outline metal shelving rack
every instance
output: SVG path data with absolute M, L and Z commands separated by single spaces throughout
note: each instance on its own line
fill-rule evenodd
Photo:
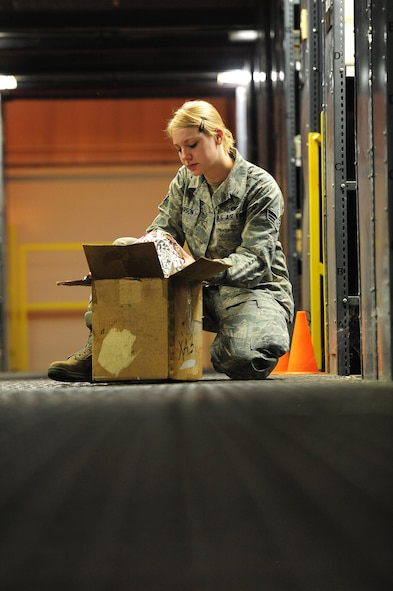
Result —
M 393 35 L 392 31 L 393 7 L 389 0 L 382 0 L 377 3 L 371 0 L 358 0 L 355 4 L 356 78 L 357 121 L 356 125 L 357 145 L 357 169 L 359 200 L 358 214 L 360 239 L 359 258 L 360 263 L 362 350 L 363 376 L 368 379 L 393 380 L 393 122 L 393 65 Z
M 323 74 L 325 138 L 325 211 L 326 215 L 325 238 L 327 258 L 326 263 L 326 284 L 327 298 L 326 317 L 327 339 L 327 363 L 329 372 L 344 375 L 350 375 L 349 292 L 348 293 L 348 231 L 347 208 L 347 190 L 352 187 L 347 178 L 346 127 L 346 118 L 347 106 L 346 101 L 345 36 L 344 0 L 327 0 L 324 4 L 324 22 L 325 30 L 323 50 L 324 76 Z
M 286 143 L 287 197 L 286 205 L 287 215 L 287 238 L 289 247 L 287 263 L 295 300 L 295 305 L 298 306 L 299 282 L 299 262 L 296 247 L 297 215 L 297 175 L 295 157 L 295 150 L 294 139 L 297 132 L 296 111 L 295 46 L 295 6 L 299 6 L 299 0 L 287 0 L 285 3 L 284 20 L 285 32 L 285 92 L 286 114 Z

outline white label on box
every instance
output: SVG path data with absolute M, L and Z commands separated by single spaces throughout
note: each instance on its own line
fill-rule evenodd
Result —
M 136 338 L 128 329 L 119 330 L 113 327 L 103 340 L 98 359 L 100 366 L 113 376 L 119 376 L 122 370 L 126 369 L 133 361 L 139 353 L 139 351 L 133 353 L 132 349 Z
M 196 360 L 194 359 L 190 359 L 185 361 L 184 361 L 180 368 L 180 370 L 189 369 L 196 366 Z

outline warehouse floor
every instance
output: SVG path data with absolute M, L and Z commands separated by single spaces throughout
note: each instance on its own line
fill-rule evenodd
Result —
M 231 381 L 212 373 L 197 383 L 65 384 L 49 381 L 45 376 L 0 374 L 0 590 L 5 591 L 364 591 L 390 591 L 393 587 L 393 459 L 393 384 L 324 375 L 275 375 L 265 381 Z

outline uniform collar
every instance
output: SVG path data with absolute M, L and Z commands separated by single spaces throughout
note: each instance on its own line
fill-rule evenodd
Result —
M 234 165 L 227 178 L 222 182 L 223 190 L 223 197 L 227 198 L 229 194 L 240 199 L 244 196 L 246 189 L 246 181 L 247 177 L 246 173 L 247 165 L 246 161 L 235 148 L 235 160 Z M 192 176 L 190 180 L 189 187 L 194 189 L 197 191 L 202 187 L 207 189 L 205 185 L 207 182 L 204 176 L 200 175 L 201 176 Z

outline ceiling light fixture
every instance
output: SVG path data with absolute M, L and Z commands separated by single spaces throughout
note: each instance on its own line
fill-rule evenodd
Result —
M 12 90 L 17 88 L 17 81 L 15 77 L 16 76 L 8 75 L 1 75 L 0 73 L 0 91 L 3 90 Z
M 229 32 L 228 36 L 230 41 L 233 42 L 251 42 L 255 41 L 260 37 L 260 33 L 256 30 L 240 30 L 238 31 L 233 31 Z
M 251 79 L 251 73 L 247 70 L 228 70 L 230 71 L 221 72 L 217 74 L 217 82 L 219 85 L 223 85 L 227 84 L 239 86 L 245 86 L 250 83 Z

